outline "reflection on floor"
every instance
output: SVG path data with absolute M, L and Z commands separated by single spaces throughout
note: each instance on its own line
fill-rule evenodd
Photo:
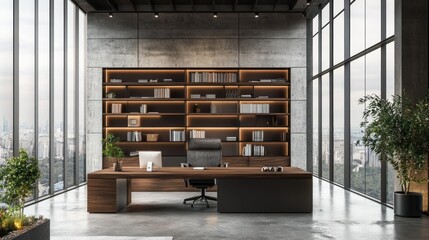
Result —
M 148 237 L 163 236 L 173 236 L 174 240 L 181 239 L 315 239 L 384 239 L 429 239 L 429 216 L 416 219 L 395 217 L 391 209 L 318 179 L 314 177 L 314 205 L 313 214 L 218 214 L 214 203 L 210 208 L 200 207 L 193 208 L 182 204 L 184 198 L 195 195 L 191 192 L 163 192 L 133 193 L 133 204 L 122 212 L 118 214 L 87 214 L 86 209 L 86 187 L 80 188 L 30 206 L 25 209 L 26 214 L 43 215 L 51 219 L 51 236 L 144 236 Z

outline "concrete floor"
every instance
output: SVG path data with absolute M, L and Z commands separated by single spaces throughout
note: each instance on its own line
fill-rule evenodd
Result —
M 395 217 L 392 209 L 379 204 L 318 179 L 314 177 L 314 212 L 309 214 L 220 214 L 216 212 L 215 204 L 209 208 L 202 207 L 194 208 L 182 205 L 182 199 L 196 194 L 185 192 L 163 192 L 133 193 L 133 204 L 119 214 L 87 214 L 86 209 L 86 187 L 81 187 L 66 193 L 30 206 L 25 209 L 26 214 L 43 215 L 51 220 L 51 236 L 173 236 L 175 240 L 182 239 L 303 239 L 365 239 L 369 240 L 378 239 L 429 239 L 429 216 L 416 219 Z

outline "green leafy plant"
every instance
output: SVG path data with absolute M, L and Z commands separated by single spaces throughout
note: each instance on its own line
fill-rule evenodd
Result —
M 108 91 L 107 93 L 106 91 L 106 97 L 109 98 L 115 98 L 116 96 L 116 92 L 112 91 Z
M 103 148 L 102 152 L 104 157 L 111 158 L 120 158 L 124 157 L 124 153 L 123 150 L 116 144 L 121 140 L 117 137 L 116 137 L 112 134 L 108 134 L 105 139 L 102 140 Z
M 402 190 L 406 195 L 409 192 L 411 183 L 414 182 L 420 183 L 428 180 L 421 174 L 425 167 L 425 157 L 429 150 L 429 96 L 426 97 L 414 103 L 403 93 L 403 96 L 395 95 L 392 101 L 383 99 L 376 95 L 368 95 L 358 100 L 360 104 L 366 104 L 366 108 L 363 115 L 364 120 L 360 123 L 364 130 L 364 135 L 362 139 L 363 144 L 379 155 L 380 160 L 389 162 L 396 171 L 399 179 Z
M 26 150 L 20 148 L 19 156 L 11 158 L 7 160 L 5 165 L 0 168 L 0 178 L 1 176 L 0 187 L 4 191 L 2 197 L 1 195 L 1 200 L 8 204 L 9 204 L 11 210 L 15 209 L 23 215 L 23 209 L 26 198 L 32 194 L 36 186 L 37 181 L 40 177 L 40 171 L 38 167 L 38 161 L 33 157 L 29 156 Z

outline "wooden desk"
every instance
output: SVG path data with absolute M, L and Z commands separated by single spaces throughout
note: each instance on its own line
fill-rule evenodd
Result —
M 131 167 L 124 168 L 122 172 L 115 172 L 110 169 L 105 169 L 88 174 L 88 201 L 87 210 L 92 213 L 99 212 L 117 212 L 131 203 L 131 179 L 143 178 L 164 179 L 182 179 L 186 178 L 199 179 L 210 179 L 215 178 L 217 182 L 218 196 L 217 212 L 312 212 L 312 174 L 295 167 L 288 167 L 284 168 L 284 172 L 261 172 L 260 168 L 241 167 L 219 168 L 209 168 L 205 170 L 195 170 L 191 168 L 185 168 L 171 167 L 155 169 L 155 172 L 148 172 L 144 169 Z

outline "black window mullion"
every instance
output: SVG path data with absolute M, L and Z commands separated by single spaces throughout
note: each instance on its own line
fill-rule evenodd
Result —
M 68 68 L 68 13 L 68 0 L 63 0 L 64 4 L 64 37 L 63 41 L 64 45 L 64 87 L 63 91 L 64 97 L 63 108 L 64 106 L 63 118 L 64 116 L 63 127 L 63 155 L 63 189 L 65 190 L 67 185 L 68 174 L 66 170 L 68 159 L 68 107 Z
M 79 108 L 79 94 L 83 94 L 79 92 L 79 69 L 80 71 L 79 64 L 79 48 L 80 44 L 79 39 L 80 35 L 79 34 L 79 10 L 76 6 L 75 11 L 75 20 L 74 18 L 75 23 L 74 25 L 75 37 L 74 41 L 75 41 L 75 90 L 74 98 L 75 106 L 75 122 L 74 134 L 75 136 L 75 153 L 74 164 L 75 168 L 74 173 L 74 185 L 79 185 L 79 169 L 80 165 L 79 158 L 80 160 L 79 153 L 80 146 L 79 139 L 79 115 L 80 117 Z
M 386 99 L 386 93 L 387 69 L 386 48 L 386 44 L 381 45 L 381 97 L 382 99 Z M 381 161 L 381 180 L 380 178 L 381 187 L 380 192 L 381 190 L 381 202 L 386 204 L 387 200 L 387 164 L 385 161 Z M 382 41 L 386 39 L 387 32 L 386 7 L 386 0 L 381 0 L 381 39 Z
M 344 121 L 344 158 L 344 188 L 351 188 L 351 150 L 350 146 L 351 142 L 350 137 L 351 137 L 350 130 L 351 130 L 350 125 L 350 62 L 345 62 L 344 67 Z M 350 58 L 350 4 L 348 0 L 344 0 L 344 47 L 344 59 L 346 60 Z
M 38 153 L 39 143 L 38 139 L 39 131 L 39 89 L 38 83 L 39 77 L 39 64 L 38 60 L 39 52 L 39 43 L 38 39 L 39 33 L 39 12 L 39 0 L 34 0 L 35 7 L 34 11 L 35 17 L 34 26 L 35 30 L 34 41 L 34 69 L 35 67 L 34 74 L 34 107 L 35 111 L 34 118 L 34 157 L 38 160 Z M 33 192 L 34 196 L 32 197 L 37 198 L 38 194 L 38 188 L 37 185 Z

